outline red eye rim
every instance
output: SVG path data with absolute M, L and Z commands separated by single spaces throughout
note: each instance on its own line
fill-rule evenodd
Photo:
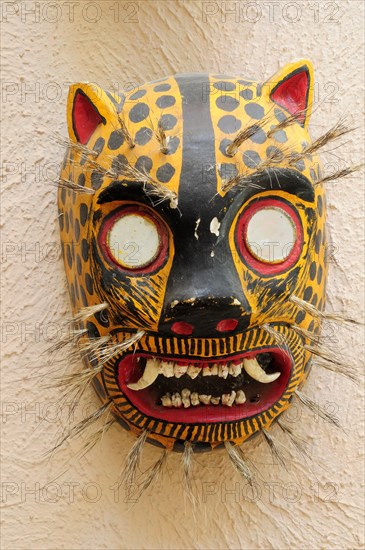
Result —
M 132 206 L 124 206 L 115 211 L 104 220 L 101 227 L 98 239 L 99 246 L 108 262 L 124 273 L 129 273 L 135 275 L 149 274 L 159 270 L 166 261 L 168 254 L 169 243 L 168 230 L 162 221 L 144 207 L 130 205 Z M 109 232 L 116 221 L 125 216 L 125 215 L 136 214 L 147 218 L 154 223 L 157 229 L 159 237 L 159 248 L 151 262 L 140 267 L 134 268 L 125 267 L 118 263 L 112 254 L 108 245 L 107 238 Z
M 255 271 L 262 275 L 272 275 L 284 272 L 293 267 L 299 258 L 303 247 L 303 228 L 298 213 L 290 205 L 283 201 L 269 198 L 267 199 L 258 199 L 247 207 L 241 215 L 236 225 L 235 234 L 235 240 L 236 246 L 244 262 Z M 265 207 L 271 207 L 283 210 L 287 214 L 289 215 L 295 227 L 297 238 L 292 250 L 287 258 L 280 262 L 274 263 L 269 263 L 263 262 L 253 256 L 246 244 L 247 238 L 247 232 L 248 224 L 254 214 Z

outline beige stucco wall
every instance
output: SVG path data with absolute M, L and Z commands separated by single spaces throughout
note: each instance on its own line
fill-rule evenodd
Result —
M 39 458 L 53 443 L 60 427 L 57 391 L 39 388 L 38 370 L 47 364 L 42 354 L 48 332 L 70 312 L 61 261 L 46 253 L 48 244 L 58 241 L 56 191 L 48 182 L 63 154 L 52 138 L 53 131 L 66 136 L 65 105 L 68 83 L 90 79 L 109 89 L 119 83 L 121 88 L 170 73 L 192 71 L 236 72 L 263 79 L 291 60 L 309 56 L 316 68 L 316 98 L 318 106 L 312 118 L 312 134 L 318 135 L 345 114 L 352 115 L 354 125 L 360 128 L 346 139 L 346 143 L 327 157 L 328 171 L 360 160 L 363 112 L 363 2 L 357 0 L 274 2 L 127 1 L 65 2 L 20 2 L 2 2 L 3 35 L 2 158 L 4 172 L 1 188 L 3 266 L 2 270 L 2 367 L 3 433 L 2 456 L 3 507 L 2 548 L 7 549 L 57 549 L 314 548 L 363 548 L 362 509 L 362 391 L 358 385 L 324 370 L 313 370 L 306 392 L 341 417 L 345 430 L 339 431 L 310 413 L 296 408 L 290 419 L 295 430 L 310 443 L 311 460 L 307 464 L 293 452 L 286 472 L 274 463 L 264 442 L 247 443 L 247 454 L 260 470 L 260 493 L 253 500 L 244 483 L 233 473 L 223 452 L 196 457 L 194 476 L 199 503 L 194 516 L 181 488 L 180 455 L 170 456 L 164 476 L 133 508 L 111 489 L 133 439 L 116 426 L 106 434 L 101 444 L 83 459 L 74 458 L 80 442 L 70 441 L 63 453 L 43 462 Z M 329 309 L 344 310 L 359 318 L 363 309 L 363 185 L 360 175 L 328 185 L 329 219 L 334 251 L 329 284 Z M 362 331 L 342 328 L 328 334 L 328 342 L 345 362 L 361 364 Z M 145 448 L 144 466 L 160 456 L 156 448 Z M 90 390 L 86 402 L 96 405 L 98 400 Z M 223 11 L 233 7 L 240 11 L 224 16 Z M 278 440 L 287 445 L 282 433 L 275 430 Z M 85 413 L 83 401 L 77 414 Z M 39 10 L 35 15 L 26 10 Z

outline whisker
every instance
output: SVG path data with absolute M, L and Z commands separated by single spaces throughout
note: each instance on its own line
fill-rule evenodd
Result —
M 167 143 L 168 145 L 168 138 L 167 138 L 165 130 L 162 125 L 160 120 L 158 120 L 157 128 L 155 132 L 156 139 L 157 139 L 160 145 L 160 150 L 163 154 L 167 154 L 168 152 Z
M 142 330 L 137 332 L 122 342 L 112 345 L 101 350 L 100 355 L 101 361 L 100 359 L 100 364 L 104 364 L 107 362 L 119 353 L 128 349 L 133 345 L 137 343 L 142 338 L 145 333 L 146 332 Z
M 336 181 L 334 180 L 340 179 L 360 170 L 364 167 L 364 164 L 356 164 L 358 165 L 353 165 L 337 171 L 329 175 L 322 177 L 319 181 L 315 182 L 315 186 L 324 184 L 331 181 Z
M 294 324 L 290 326 L 298 335 L 303 337 L 307 339 L 316 344 L 319 344 L 321 340 L 321 336 L 318 334 L 316 334 Z
M 304 438 L 303 438 L 294 432 L 291 427 L 287 426 L 281 419 L 277 419 L 277 423 L 283 432 L 288 435 L 288 436 L 298 452 L 303 458 L 312 458 L 307 448 L 307 443 Z
M 273 456 L 277 461 L 284 469 L 288 471 L 287 466 L 286 456 L 287 452 L 286 448 L 280 443 L 273 438 L 272 435 L 268 433 L 268 431 L 262 428 L 261 430 L 265 440 L 267 443 Z
M 128 129 L 123 115 L 119 113 L 118 116 L 118 121 L 120 125 L 120 131 L 123 136 L 127 142 L 130 148 L 134 148 L 135 146 L 135 141 Z
M 151 484 L 157 481 L 158 478 L 161 474 L 164 467 L 166 463 L 168 453 L 167 449 L 164 449 L 159 459 L 143 474 L 142 479 L 138 483 L 137 491 L 133 494 L 133 498 L 134 502 L 138 501 Z
M 297 389 L 294 393 L 298 398 L 302 404 L 306 406 L 310 410 L 316 414 L 322 419 L 333 424 L 338 428 L 342 428 L 341 424 L 338 418 L 332 414 L 328 412 L 323 408 L 315 401 L 311 399 L 307 396 Z
M 357 371 L 354 367 L 347 365 L 342 365 L 338 363 L 334 363 L 331 361 L 320 361 L 316 358 L 313 365 L 318 366 L 330 371 L 344 376 L 356 383 L 359 383 L 360 381 Z
M 90 156 L 97 157 L 99 153 L 78 142 L 73 141 L 67 138 L 65 138 L 55 133 L 51 133 L 50 137 L 58 144 L 66 148 L 70 148 L 82 153 Z
M 290 349 L 287 342 L 285 336 L 279 332 L 279 331 L 272 327 L 267 323 L 266 323 L 260 326 L 260 328 L 267 332 L 274 340 L 278 347 L 287 353 L 290 353 Z
M 249 467 L 241 449 L 239 447 L 235 446 L 229 441 L 224 441 L 225 448 L 233 466 L 238 473 L 242 475 L 247 482 L 252 485 L 254 480 L 253 475 Z
M 318 317 L 322 319 L 331 320 L 339 322 L 349 323 L 362 326 L 363 323 L 352 318 L 336 312 L 322 312 L 316 308 L 316 307 L 309 303 L 292 294 L 289 299 L 291 301 L 304 310 L 313 316 Z
M 77 193 L 82 193 L 89 194 L 91 195 L 95 193 L 94 189 L 82 186 L 68 179 L 62 178 L 59 179 L 51 182 L 53 185 L 59 188 L 64 189 L 62 188 L 67 189 Z
M 195 505 L 195 498 L 193 494 L 191 477 L 192 479 L 192 471 L 193 449 L 193 445 L 189 442 L 185 440 L 184 447 L 184 451 L 182 455 L 183 474 L 184 486 L 184 490 L 192 504 Z
M 119 477 L 116 484 L 118 488 L 122 485 L 124 485 L 128 497 L 130 497 L 135 483 L 137 472 L 140 462 L 143 449 L 149 434 L 149 430 L 142 430 L 142 431 L 134 443 L 129 452 L 125 460 L 122 472 Z
M 91 451 L 94 446 L 101 441 L 105 434 L 110 428 L 113 424 L 117 423 L 114 418 L 105 423 L 104 425 L 88 437 L 80 450 L 76 454 L 77 457 L 80 458 L 84 457 L 89 451 Z
M 70 322 L 77 323 L 81 323 L 88 319 L 90 317 L 102 311 L 103 311 L 109 307 L 109 305 L 106 301 L 102 303 L 98 304 L 81 308 L 74 316 L 73 319 L 72 318 Z

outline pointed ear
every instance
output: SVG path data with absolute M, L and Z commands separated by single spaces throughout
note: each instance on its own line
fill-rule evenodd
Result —
M 117 117 L 115 104 L 103 90 L 94 84 L 86 83 L 77 83 L 70 87 L 67 104 L 67 109 L 68 131 L 71 140 L 76 141 L 82 144 L 87 144 L 90 138 L 100 124 L 105 125 L 107 121 L 113 120 Z
M 299 123 L 306 128 L 309 122 L 313 99 L 313 67 L 310 61 L 306 60 L 302 60 L 287 65 L 265 83 L 264 88 L 265 92 L 268 93 L 270 100 L 287 110 L 292 115 L 296 116 Z

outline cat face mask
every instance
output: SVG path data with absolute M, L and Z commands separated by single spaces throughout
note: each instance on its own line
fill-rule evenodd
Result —
M 293 397 L 299 394 L 307 376 L 325 300 L 326 269 L 325 204 L 318 157 L 319 139 L 312 143 L 307 130 L 313 93 L 312 64 L 303 60 L 289 65 L 264 84 L 231 75 L 181 74 L 148 83 L 121 97 L 91 84 L 75 84 L 70 89 L 67 111 L 70 143 L 61 174 L 59 194 L 59 217 L 66 273 L 74 315 L 74 336 L 84 361 L 83 382 L 91 380 L 103 402 L 102 410 L 110 410 L 119 423 L 142 439 L 169 449 L 181 450 L 192 444 L 196 451 L 229 445 L 230 451 L 260 431 L 270 439 L 269 428 L 290 405 Z

